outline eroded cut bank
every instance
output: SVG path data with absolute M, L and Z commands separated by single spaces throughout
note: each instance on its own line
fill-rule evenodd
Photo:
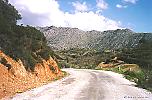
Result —
M 16 61 L 11 58 L 3 53 L 4 52 L 0 51 L 0 86 L 0 99 L 4 97 L 14 95 L 14 94 L 23 92 L 32 88 L 34 88 L 40 86 L 49 82 L 53 80 L 59 79 L 60 78 L 64 76 L 64 75 L 53 58 L 51 56 L 48 60 L 42 59 L 41 63 L 37 63 L 35 66 L 34 71 L 27 71 L 21 60 Z

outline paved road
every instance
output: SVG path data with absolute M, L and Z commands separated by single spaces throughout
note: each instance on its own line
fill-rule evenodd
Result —
M 78 69 L 62 69 L 66 71 L 71 74 L 69 76 L 57 81 L 43 86 L 35 89 L 33 89 L 24 93 L 18 94 L 11 98 L 13 100 L 152 100 L 152 95 L 151 93 L 146 91 L 146 90 L 141 89 L 134 86 L 134 83 L 127 81 L 129 80 L 124 79 L 122 75 L 107 71 L 88 70 L 86 69 L 82 70 Z

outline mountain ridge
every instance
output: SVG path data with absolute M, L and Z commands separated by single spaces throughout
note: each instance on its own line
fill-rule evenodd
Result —
M 59 50 L 61 50 L 73 48 L 84 48 L 101 50 L 114 49 L 114 50 L 118 49 L 129 48 L 135 48 L 144 37 L 146 40 L 152 39 L 152 34 L 150 33 L 136 33 L 129 29 L 125 29 L 109 30 L 101 32 L 99 31 L 94 30 L 90 31 L 84 31 L 77 28 L 61 27 L 49 26 L 51 27 L 38 27 L 37 29 L 44 33 L 45 36 L 48 41 L 48 45 L 54 49 Z

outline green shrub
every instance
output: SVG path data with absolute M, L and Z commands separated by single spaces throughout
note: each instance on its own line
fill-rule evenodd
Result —
M 54 73 L 56 72 L 56 69 L 51 65 L 49 65 L 50 70 Z

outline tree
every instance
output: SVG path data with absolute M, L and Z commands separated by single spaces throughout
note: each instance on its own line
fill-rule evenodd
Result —
M 9 4 L 8 0 L 0 0 L 0 34 L 7 33 L 11 33 L 11 26 L 16 25 L 17 21 L 17 20 L 21 19 L 21 15 L 17 13 L 19 12 L 13 7 L 15 6 L 13 6 L 10 4 Z

